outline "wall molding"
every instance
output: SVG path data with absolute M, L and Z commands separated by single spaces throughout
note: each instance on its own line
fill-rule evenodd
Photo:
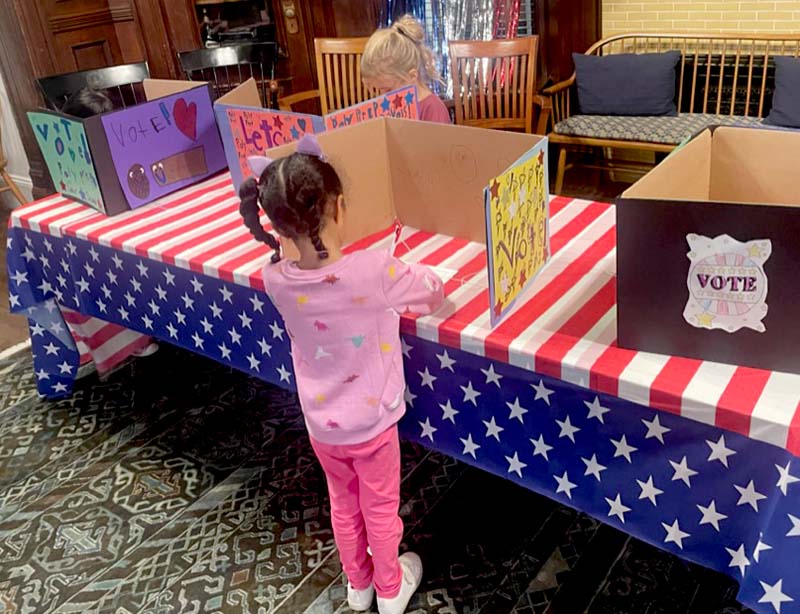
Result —
M 82 29 L 111 24 L 114 22 L 112 11 L 107 8 L 103 8 L 90 11 L 51 16 L 48 20 L 50 28 L 53 34 L 57 34 Z
M 135 19 L 133 8 L 129 3 L 125 5 L 117 5 L 110 7 L 111 18 L 115 23 L 131 21 Z
M 29 175 L 22 175 L 9 173 L 9 175 L 15 182 L 19 186 L 32 191 L 33 183 Z

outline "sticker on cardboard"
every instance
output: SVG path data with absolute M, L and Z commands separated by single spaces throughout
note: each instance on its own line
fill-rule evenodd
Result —
M 741 242 L 727 235 L 722 235 L 712 238 L 689 233 L 686 237 L 690 250 L 687 256 L 690 262 L 687 284 L 689 294 L 684 313 L 685 321 L 696 328 L 715 329 L 733 333 L 745 328 L 760 332 L 765 332 L 764 318 L 767 314 L 768 279 L 763 266 L 771 255 L 772 247 L 770 240 L 762 239 Z

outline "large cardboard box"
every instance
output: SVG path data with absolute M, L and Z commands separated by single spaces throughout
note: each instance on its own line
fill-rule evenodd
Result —
M 142 206 L 176 190 L 186 187 L 226 168 L 225 155 L 214 117 L 210 86 L 186 81 L 145 80 L 144 87 L 147 102 L 85 119 L 78 118 L 47 110 L 28 112 L 29 119 L 57 191 L 111 215 Z
M 621 347 L 789 372 L 800 372 L 800 197 L 800 133 L 760 129 L 721 127 L 702 132 L 617 198 L 618 342 Z
M 496 287 L 493 324 L 506 315 L 514 302 L 545 263 L 549 254 L 547 171 L 547 139 L 539 136 L 389 118 L 380 118 L 318 135 L 321 148 L 342 179 L 345 198 L 345 242 L 350 243 L 386 229 L 396 222 L 418 229 L 486 244 L 488 268 L 487 287 Z M 288 144 L 265 152 L 270 158 L 280 158 L 294 151 L 296 144 Z M 284 247 L 290 256 L 297 255 L 296 248 L 289 244 Z

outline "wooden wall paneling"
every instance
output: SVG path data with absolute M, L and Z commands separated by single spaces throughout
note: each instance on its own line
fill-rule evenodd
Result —
M 124 62 L 108 0 L 41 0 L 36 3 L 45 33 L 49 40 L 54 64 L 58 73 L 96 68 Z
M 169 39 L 170 34 L 167 25 L 167 19 L 162 11 L 163 7 L 160 0 L 133 0 L 140 29 L 142 33 L 145 50 L 151 75 L 157 78 L 178 79 L 180 76 L 172 46 Z
M 8 32 L 3 26 L 19 25 L 14 34 L 20 34 L 19 39 L 23 48 L 27 48 L 29 59 L 28 63 L 33 67 L 32 75 L 43 76 L 54 74 L 58 72 L 53 59 L 54 53 L 51 44 L 51 37 L 47 33 L 40 11 L 40 6 L 38 2 L 30 2 L 26 0 L 0 0 L 9 14 L 13 16 L 13 22 L 5 19 L 0 23 L 0 28 Z
M 123 63 L 136 63 L 146 59 L 143 37 L 136 19 L 136 14 L 131 0 L 109 0 L 109 7 L 122 54 Z
M 539 74 L 540 87 L 549 82 L 557 82 L 568 78 L 574 70 L 571 54 L 575 52 L 583 53 L 595 42 L 602 38 L 602 0 L 535 0 L 534 7 L 536 18 L 536 32 L 540 35 Z
M 279 39 L 288 56 L 289 73 L 292 78 L 286 87 L 293 92 L 300 92 L 316 88 L 316 77 L 313 44 L 314 33 L 313 26 L 313 19 L 308 19 L 309 13 L 309 7 L 305 0 L 271 0 Z
M 289 88 L 295 93 L 315 88 L 317 84 L 314 48 L 314 37 L 348 37 L 370 35 L 377 25 L 380 0 L 364 0 L 357 2 L 350 0 L 271 0 L 272 13 L 275 17 L 279 41 L 288 54 L 288 67 L 286 72 L 292 76 Z
M 380 6 L 380 0 L 363 0 L 359 2 L 352 2 L 352 0 L 331 0 L 335 21 L 336 37 L 352 37 L 369 36 L 378 26 Z
M 15 122 L 19 129 L 24 149 L 29 161 L 34 197 L 38 199 L 55 191 L 26 115 L 26 111 L 43 105 L 34 74 L 37 64 L 40 71 L 49 68 L 49 56 L 42 33 L 36 34 L 36 30 L 23 12 L 18 13 L 24 18 L 18 17 L 16 2 L 12 0 L 0 0 L 0 66 L 9 96 Z M 33 8 L 26 0 L 19 0 Z M 26 42 L 31 45 L 31 50 L 26 46 Z
M 161 0 L 162 9 L 174 53 L 201 48 L 200 32 L 193 0 Z

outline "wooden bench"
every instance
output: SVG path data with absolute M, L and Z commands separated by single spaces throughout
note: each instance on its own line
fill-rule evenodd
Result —
M 777 55 L 800 57 L 800 34 L 626 34 L 609 37 L 594 44 L 585 54 L 604 55 L 624 53 L 651 53 L 677 50 L 682 54 L 676 70 L 676 103 L 679 114 L 673 117 L 645 117 L 582 115 L 578 113 L 576 78 L 574 72 L 571 78 L 542 90 L 549 103 L 543 105 L 543 112 L 550 115 L 543 121 L 550 130 L 549 139 L 559 150 L 555 192 L 561 193 L 567 162 L 567 152 L 579 148 L 601 148 L 669 152 L 688 137 L 708 126 L 726 124 L 749 125 L 759 124 L 770 110 L 775 71 L 773 58 Z M 643 172 L 652 166 L 634 162 L 608 162 L 601 165 L 586 165 L 596 168 Z

